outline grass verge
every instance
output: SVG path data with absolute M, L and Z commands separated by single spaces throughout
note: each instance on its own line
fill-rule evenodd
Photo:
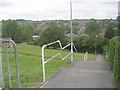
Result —
M 19 67 L 20 77 L 21 87 L 39 87 L 42 81 L 42 72 L 41 55 L 41 47 L 30 45 L 22 45 L 18 47 L 17 47 L 19 63 Z M 63 61 L 62 62 L 59 56 L 57 57 L 53 60 L 49 62 L 45 65 L 46 71 L 46 78 L 48 79 L 53 75 L 54 75 L 56 71 L 57 71 L 62 67 L 66 67 L 70 65 L 70 56 Z M 17 81 L 15 67 L 15 61 L 13 52 L 13 48 L 10 48 L 9 51 L 9 58 L 11 74 L 12 84 L 13 87 L 17 87 Z M 7 67 L 6 63 L 6 59 L 5 48 L 3 48 L 2 53 L 3 51 L 2 56 L 3 73 L 4 77 L 5 85 L 5 87 L 9 87 L 8 78 Z M 45 58 L 46 56 L 45 60 L 46 60 L 54 55 L 58 53 L 61 53 L 63 57 L 69 53 L 69 51 L 56 50 L 50 49 L 45 49 Z M 83 60 L 83 58 L 84 54 L 80 53 L 75 53 L 74 56 L 74 60 Z M 88 59 L 89 60 L 95 60 L 96 56 L 93 54 L 89 54 Z

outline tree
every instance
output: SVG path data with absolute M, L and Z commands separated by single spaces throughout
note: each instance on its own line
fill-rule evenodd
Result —
M 2 30 L 2 37 L 11 37 L 15 42 L 19 42 L 22 41 L 18 38 L 16 38 L 20 36 L 20 31 L 19 31 L 17 22 L 14 20 L 10 20 L 10 19 L 6 21 L 3 21 Z
M 86 27 L 86 31 L 85 32 L 91 37 L 96 38 L 94 37 L 98 34 L 100 30 L 100 26 L 99 25 L 95 19 L 91 19 L 91 21 L 87 23 Z
M 95 51 L 95 43 L 97 48 L 96 49 L 97 53 L 102 53 L 104 48 L 104 46 L 108 44 L 108 39 L 106 38 L 102 38 L 98 37 L 96 40 L 96 42 L 93 38 L 89 37 L 78 37 L 74 39 L 74 44 L 79 52 L 84 52 L 85 54 L 86 51 L 92 53 L 96 52 Z
M 38 43 L 36 44 L 41 46 L 48 43 L 59 40 L 63 43 L 67 42 L 65 40 L 65 32 L 64 34 L 65 31 L 64 26 L 60 26 L 56 24 L 53 25 L 50 25 L 47 29 L 42 32 L 40 38 L 37 42 Z M 54 47 L 56 47 L 55 45 Z
M 118 35 L 120 35 L 120 17 L 119 15 L 117 19 L 118 21 Z
M 22 41 L 27 42 L 32 40 L 32 36 L 34 32 L 34 29 L 32 25 L 28 23 L 29 24 L 27 24 L 20 26 L 21 33 Z
M 113 36 L 114 38 L 114 30 L 111 23 L 109 23 L 107 29 L 105 33 L 105 37 L 111 39 Z
M 14 20 L 9 20 L 11 19 L 4 21 L 1 22 L 3 23 L 2 28 L 2 37 L 11 37 L 14 41 L 18 43 L 22 42 L 31 41 L 32 39 L 32 37 L 34 30 L 33 26 L 30 24 L 18 25 L 16 21 Z

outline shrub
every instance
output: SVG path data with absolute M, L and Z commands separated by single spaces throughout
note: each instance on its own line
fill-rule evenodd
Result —
M 109 43 L 108 52 L 108 60 L 112 70 L 113 71 L 116 84 L 116 87 L 119 88 L 119 90 L 120 90 L 120 55 L 119 56 L 120 52 L 120 48 L 118 47 L 120 47 L 120 43 L 119 39 L 120 37 L 116 36 L 117 37 L 112 38 Z
M 97 53 L 103 53 L 104 46 L 108 44 L 108 39 L 106 38 L 101 38 L 99 37 L 95 39 L 96 38 L 84 37 L 77 37 L 74 41 L 74 43 L 76 47 L 79 52 L 87 52 L 85 51 L 92 53 L 96 52 L 95 51 L 95 43 L 96 45 L 96 49 Z
M 40 45 L 41 46 L 45 44 L 46 44 L 59 40 L 63 43 L 61 44 L 66 44 L 65 35 L 65 27 L 56 25 L 54 24 L 55 25 L 51 25 L 45 30 L 41 33 L 40 40 L 39 38 L 36 42 L 35 40 L 35 45 Z M 58 44 L 54 45 L 52 45 L 52 47 L 57 48 L 58 46 Z

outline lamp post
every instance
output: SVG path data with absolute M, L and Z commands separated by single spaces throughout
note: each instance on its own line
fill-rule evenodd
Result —
M 97 41 L 98 35 L 96 35 L 95 38 L 95 54 L 97 54 Z
M 72 1 L 70 0 L 70 13 L 71 25 L 71 64 L 73 61 L 73 36 L 72 23 Z

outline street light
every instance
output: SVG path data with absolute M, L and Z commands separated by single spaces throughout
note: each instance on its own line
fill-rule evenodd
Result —
M 96 35 L 95 40 L 95 54 L 97 54 L 97 41 L 98 35 Z
M 70 13 L 71 25 L 71 64 L 73 61 L 73 35 L 72 22 L 72 1 L 70 0 Z

